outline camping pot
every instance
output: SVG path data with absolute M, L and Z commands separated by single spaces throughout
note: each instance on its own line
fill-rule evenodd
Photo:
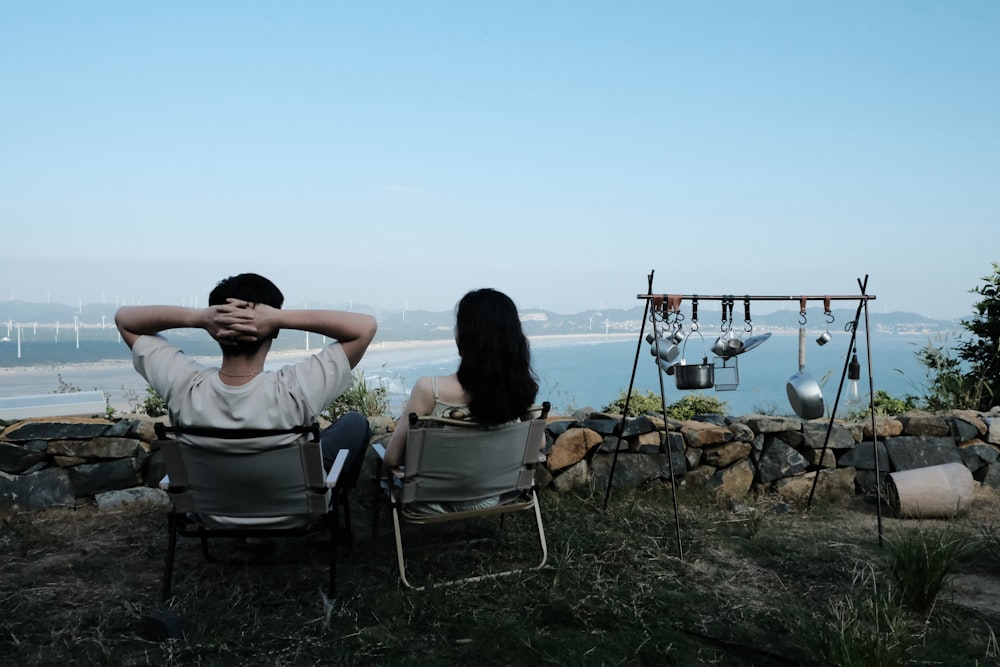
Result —
M 683 358 L 680 363 L 673 366 L 674 374 L 677 388 L 684 390 L 713 388 L 714 384 L 714 364 L 708 363 L 707 349 L 701 363 L 697 364 L 687 364 Z M 684 347 L 685 353 L 688 340 L 692 332 L 701 336 L 700 332 L 692 330 L 684 340 Z M 703 348 L 705 340 L 702 336 Z
M 801 326 L 799 332 L 798 372 L 791 377 L 786 384 L 786 390 L 789 401 L 796 415 L 803 419 L 815 419 L 823 416 L 825 409 L 823 396 L 819 384 L 805 368 L 805 327 Z

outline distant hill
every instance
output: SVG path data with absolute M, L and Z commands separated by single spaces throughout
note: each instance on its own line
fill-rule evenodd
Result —
M 20 323 L 24 329 L 51 329 L 58 323 L 63 340 L 71 334 L 76 323 L 81 327 L 81 336 L 93 338 L 102 332 L 101 337 L 116 336 L 113 323 L 115 304 L 85 304 L 78 306 L 61 304 L 10 301 L 0 303 L 0 338 L 4 332 L 1 327 L 6 323 L 9 329 Z M 638 305 L 631 309 L 595 309 L 572 314 L 561 314 L 541 309 L 526 309 L 521 312 L 524 329 L 529 336 L 638 332 L 642 324 L 644 306 Z M 316 307 L 349 309 L 374 315 L 379 321 L 379 340 L 420 340 L 447 339 L 453 335 L 454 311 L 397 310 L 355 303 L 350 306 L 343 304 L 316 304 Z M 914 313 L 902 312 L 879 313 L 869 312 L 872 332 L 908 334 L 927 334 L 959 330 L 960 326 L 957 321 L 937 320 Z M 763 314 L 752 313 L 752 326 L 756 332 L 794 332 L 799 326 L 800 316 L 795 307 Z M 717 330 L 721 323 L 721 311 L 703 309 L 700 314 L 700 324 L 705 331 Z M 843 330 L 845 324 L 853 320 L 857 309 L 834 309 L 830 330 Z M 827 326 L 827 318 L 818 308 L 807 312 L 807 324 L 811 330 Z M 733 323 L 734 329 L 741 331 L 746 327 L 739 303 Z M 690 326 L 690 312 L 686 309 L 683 323 L 686 328 Z

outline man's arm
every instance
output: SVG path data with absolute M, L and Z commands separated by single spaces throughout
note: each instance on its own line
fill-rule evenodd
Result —
M 282 329 L 290 329 L 319 334 L 338 341 L 341 345 L 353 369 L 359 362 L 376 334 L 377 326 L 375 318 L 364 314 L 333 310 L 290 310 L 276 309 L 264 304 L 258 304 L 252 308 L 252 325 L 258 337 L 272 336 Z M 242 322 L 235 322 L 226 326 L 228 331 L 220 334 L 220 338 L 230 337 L 247 330 Z
M 203 329 L 221 342 L 253 341 L 258 337 L 253 322 L 253 311 L 245 302 L 229 299 L 228 303 L 199 309 L 176 306 L 155 305 L 122 307 L 116 311 L 115 322 L 123 339 L 131 349 L 140 335 L 154 335 L 166 330 L 181 328 L 198 328 Z
M 174 306 L 137 306 L 120 308 L 116 313 L 115 320 L 125 342 L 131 348 L 140 335 L 153 335 L 172 328 L 202 328 L 221 343 L 252 341 L 274 336 L 282 329 L 300 330 L 322 335 L 340 342 L 352 368 L 356 366 L 377 332 L 377 321 L 369 315 L 333 310 L 289 310 L 277 309 L 264 304 L 252 304 L 238 299 L 229 299 L 226 304 L 197 309 Z

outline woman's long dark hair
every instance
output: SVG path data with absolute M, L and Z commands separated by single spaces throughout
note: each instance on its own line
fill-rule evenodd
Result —
M 456 313 L 456 343 L 461 360 L 456 377 L 470 399 L 469 408 L 473 419 L 484 424 L 500 424 L 523 416 L 534 403 L 538 390 L 537 379 L 531 367 L 529 344 L 523 332 L 516 306 L 508 296 L 493 289 L 486 288 L 469 292 L 459 302 Z

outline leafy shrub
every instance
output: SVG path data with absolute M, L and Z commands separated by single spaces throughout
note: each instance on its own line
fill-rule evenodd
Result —
M 630 400 L 628 400 L 628 411 L 627 416 L 634 416 L 648 412 L 662 413 L 663 407 L 663 403 L 660 395 L 648 389 L 645 393 L 634 391 Z M 622 391 L 616 399 L 604 407 L 602 411 L 606 413 L 617 414 L 625 414 L 625 404 L 628 397 L 627 391 Z
M 895 398 L 883 390 L 876 390 L 874 401 L 874 413 L 878 416 L 887 416 L 898 415 L 910 411 L 916 407 L 914 397 L 910 396 L 903 398 Z M 867 406 L 845 413 L 844 419 L 848 421 L 863 421 L 871 417 L 871 406 Z
M 159 417 L 167 414 L 167 406 L 165 401 L 156 391 L 153 387 L 147 385 L 145 398 L 136 405 L 131 405 L 133 411 L 139 413 L 152 417 Z
M 927 370 L 929 385 L 923 397 L 928 408 L 935 410 L 957 408 L 989 410 L 1000 391 L 1000 264 L 993 262 L 993 274 L 983 277 L 984 284 L 969 291 L 984 297 L 974 305 L 975 312 L 972 317 L 961 321 L 961 326 L 972 335 L 967 340 L 959 336 L 954 346 L 948 346 L 946 342 L 928 344 L 918 354 L 918 360 Z
M 321 414 L 327 420 L 334 421 L 347 412 L 356 411 L 368 417 L 389 415 L 389 406 L 386 388 L 383 383 L 370 388 L 362 371 L 355 369 L 353 374 L 354 380 L 353 386 L 326 407 Z
M 697 392 L 686 395 L 677 401 L 666 406 L 666 414 L 669 418 L 682 421 L 690 419 L 697 414 L 727 414 L 728 405 L 716 398 Z M 648 389 L 645 393 L 634 392 L 629 403 L 627 416 L 634 416 L 648 412 L 660 414 L 663 412 L 663 402 L 660 395 Z M 628 391 L 623 391 L 615 400 L 604 407 L 603 412 L 623 415 Z

